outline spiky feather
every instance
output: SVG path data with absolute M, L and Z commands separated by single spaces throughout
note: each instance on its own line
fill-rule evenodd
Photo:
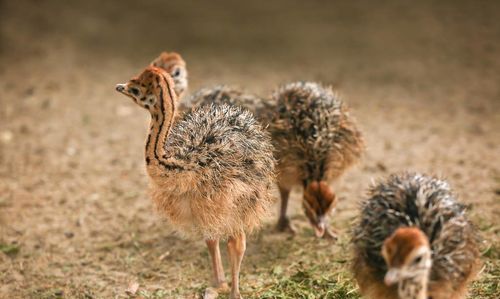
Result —
M 189 101 L 193 107 L 196 107 L 213 103 L 218 104 L 226 104 L 232 106 L 236 106 L 244 108 L 253 113 L 255 117 L 265 125 L 266 124 L 265 120 L 268 120 L 269 114 L 272 110 L 271 105 L 265 100 L 260 97 L 250 93 L 245 92 L 237 88 L 224 85 L 218 85 L 208 88 L 203 88 L 198 91 L 189 98 Z

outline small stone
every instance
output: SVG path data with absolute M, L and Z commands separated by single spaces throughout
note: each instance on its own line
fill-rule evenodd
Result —
M 34 87 L 30 87 L 26 89 L 25 88 L 24 95 L 27 96 L 32 96 L 34 93 L 35 89 Z
M 64 291 L 62 290 L 55 290 L 54 293 L 54 295 L 58 297 L 62 297 L 64 295 Z
M 27 125 L 23 124 L 22 124 L 19 129 L 19 132 L 22 134 L 29 134 L 30 132 L 29 127 Z
M 49 109 L 51 106 L 51 100 L 49 99 L 45 99 L 41 104 L 41 109 L 46 110 L 44 109 Z
M 74 156 L 76 154 L 77 150 L 75 147 L 69 146 L 66 150 L 66 154 L 69 156 Z
M 204 295 L 203 294 L 203 299 L 216 299 L 218 297 L 218 293 L 216 289 L 210 287 L 206 289 Z
M 136 294 L 139 287 L 139 283 L 135 282 L 130 282 L 125 292 L 129 295 L 132 296 L 134 296 Z
M 383 172 L 386 172 L 387 170 L 387 169 L 386 165 L 381 162 L 377 162 L 376 167 L 379 170 Z
M 7 130 L 0 133 L 0 140 L 4 143 L 6 144 L 11 142 L 13 138 L 14 137 L 12 132 L 8 130 Z
M 168 252 L 163 253 L 159 258 L 160 261 L 164 261 L 163 260 L 170 255 L 170 251 L 166 251 Z

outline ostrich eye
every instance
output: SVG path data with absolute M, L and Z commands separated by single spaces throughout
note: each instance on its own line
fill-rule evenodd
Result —
M 132 86 L 129 90 L 131 94 L 132 93 L 134 96 L 138 96 L 139 94 L 139 90 L 137 88 L 133 87 Z
M 181 72 L 182 71 L 178 68 L 174 71 L 173 76 L 175 77 L 179 76 Z
M 422 256 L 419 256 L 413 260 L 413 264 L 415 265 L 420 263 L 422 260 Z

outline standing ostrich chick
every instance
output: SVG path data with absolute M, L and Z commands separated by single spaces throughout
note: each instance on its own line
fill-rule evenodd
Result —
M 287 230 L 294 231 L 286 214 L 289 194 L 293 186 L 299 185 L 303 186 L 303 207 L 306 215 L 313 227 L 317 237 L 336 237 L 334 233 L 329 230 L 327 219 L 329 212 L 333 210 L 337 202 L 336 196 L 330 185 L 343 174 L 345 170 L 359 159 L 364 149 L 364 145 L 361 134 L 352 118 L 349 114 L 346 106 L 333 92 L 330 88 L 311 82 L 298 82 L 285 85 L 273 94 L 272 101 L 276 106 L 269 128 L 276 151 L 278 180 L 281 199 L 280 217 L 278 223 L 278 229 L 282 231 Z
M 145 148 L 145 159 L 148 174 L 151 180 L 152 197 L 158 209 L 174 227 L 184 234 L 205 239 L 212 259 L 216 288 L 227 289 L 219 248 L 219 239 L 228 239 L 228 251 L 231 264 L 232 276 L 231 298 L 240 298 L 239 285 L 239 273 L 246 246 L 246 234 L 257 228 L 272 202 L 270 191 L 273 180 L 274 162 L 270 138 L 249 112 L 236 107 L 211 105 L 195 109 L 181 117 L 176 117 L 177 99 L 170 76 L 164 70 L 154 67 L 148 67 L 137 77 L 124 84 L 118 84 L 115 89 L 131 98 L 135 103 L 149 111 L 151 115 L 151 126 Z
M 466 217 L 464 207 L 456 201 L 446 182 L 430 177 L 417 174 L 393 175 L 385 182 L 372 187 L 369 193 L 370 198 L 363 203 L 360 218 L 354 230 L 353 241 L 355 252 L 353 268 L 354 274 L 363 295 L 372 299 L 456 299 L 465 298 L 468 284 L 476 275 L 480 265 L 477 232 Z

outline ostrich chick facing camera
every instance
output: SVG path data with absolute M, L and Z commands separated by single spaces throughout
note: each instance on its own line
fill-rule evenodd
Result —
M 181 99 L 187 90 L 188 88 L 188 74 L 185 61 L 179 53 L 173 52 L 162 52 L 159 56 L 152 61 L 150 65 L 156 67 L 163 69 L 168 73 L 173 80 L 175 86 L 173 87 L 178 99 Z

